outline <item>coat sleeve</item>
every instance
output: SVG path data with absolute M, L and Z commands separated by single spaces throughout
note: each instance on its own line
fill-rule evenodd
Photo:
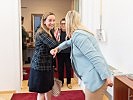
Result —
M 47 34 L 43 33 L 39 33 L 38 38 L 40 38 L 40 39 L 43 43 L 47 45 L 51 48 L 53 48 L 57 46 L 58 44 L 54 39 L 50 38 Z
M 63 50 L 71 46 L 71 39 L 66 41 L 65 41 L 61 43 L 58 47 L 59 49 L 59 53 L 62 49 Z

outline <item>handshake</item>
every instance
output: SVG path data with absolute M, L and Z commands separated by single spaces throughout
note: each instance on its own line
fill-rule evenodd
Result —
M 57 53 L 58 53 L 59 49 L 58 47 L 55 48 L 50 50 L 50 54 L 54 56 L 53 57 L 54 59 Z

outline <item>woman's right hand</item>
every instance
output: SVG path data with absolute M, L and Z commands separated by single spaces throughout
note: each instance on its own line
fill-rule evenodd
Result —
M 55 59 L 56 54 L 57 54 L 59 49 L 58 48 L 57 46 L 56 48 L 55 48 L 51 50 L 50 49 L 51 56 L 52 54 Z

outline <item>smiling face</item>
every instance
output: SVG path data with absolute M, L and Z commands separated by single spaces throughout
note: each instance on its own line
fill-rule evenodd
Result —
M 44 23 L 49 30 L 53 29 L 55 25 L 55 15 L 49 15 L 44 22 Z

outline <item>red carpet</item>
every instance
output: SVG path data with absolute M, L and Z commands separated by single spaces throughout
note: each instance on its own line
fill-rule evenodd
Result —
M 23 80 L 28 80 L 30 71 L 30 67 L 23 67 L 23 72 L 24 70 L 25 74 L 23 74 Z
M 56 97 L 52 97 L 52 100 L 85 100 L 84 93 L 83 94 L 82 90 L 73 90 L 71 91 L 62 91 L 60 95 L 61 96 Z M 36 100 L 36 98 L 37 94 L 35 93 L 17 93 L 13 94 L 13 95 L 11 99 L 12 100 Z

